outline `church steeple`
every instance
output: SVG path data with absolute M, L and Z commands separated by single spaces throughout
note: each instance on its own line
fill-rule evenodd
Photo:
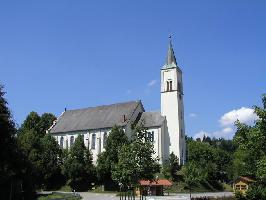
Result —
M 172 45 L 172 39 L 170 34 L 169 39 L 169 43 L 168 50 L 167 54 L 166 63 L 163 67 L 163 68 L 167 69 L 165 68 L 170 68 L 177 67 L 177 64 L 176 59 Z
M 185 132 L 184 115 L 183 94 L 182 71 L 178 66 L 176 60 L 171 39 L 171 35 L 169 38 L 169 43 L 167 55 L 166 62 L 161 71 L 161 112 L 162 116 L 165 116 L 167 125 L 166 124 L 166 129 L 165 138 L 169 137 L 169 143 L 165 146 L 169 146 L 169 150 L 166 150 L 166 152 L 173 152 L 179 159 L 180 164 L 185 164 L 186 153 Z M 169 158 L 169 154 L 164 156 Z

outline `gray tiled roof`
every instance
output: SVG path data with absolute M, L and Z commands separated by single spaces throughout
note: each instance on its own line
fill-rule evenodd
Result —
M 143 121 L 144 127 L 148 128 L 151 127 L 158 127 L 162 125 L 165 119 L 166 118 L 162 116 L 160 112 L 145 112 L 143 113 L 142 113 L 139 123 Z
M 59 133 L 75 131 L 91 130 L 96 129 L 109 128 L 115 125 L 121 126 L 125 126 L 128 121 L 124 122 L 124 114 L 128 120 L 130 119 L 135 110 L 140 103 L 142 107 L 141 101 L 132 101 L 130 102 L 118 103 L 116 104 L 100 106 L 82 109 L 72 110 L 68 110 L 63 113 L 59 118 L 56 124 L 50 131 L 50 133 Z

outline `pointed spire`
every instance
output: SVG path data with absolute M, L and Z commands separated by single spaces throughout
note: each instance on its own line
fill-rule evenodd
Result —
M 173 36 L 169 35 L 169 45 L 167 54 L 166 63 L 163 67 L 164 69 L 169 68 L 177 67 L 178 68 L 174 52 L 172 45 L 172 37 Z
M 175 65 L 177 65 L 176 60 L 174 53 L 174 51 L 172 45 L 172 37 L 173 36 L 169 35 L 169 44 L 167 56 L 166 65 L 172 65 L 173 62 Z

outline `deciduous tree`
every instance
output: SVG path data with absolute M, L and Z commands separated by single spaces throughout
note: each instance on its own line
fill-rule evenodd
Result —
M 85 147 L 83 139 L 81 135 L 79 135 L 76 139 L 72 147 L 71 148 L 65 163 L 64 162 L 63 168 L 63 172 L 66 176 L 68 179 L 68 184 L 74 189 L 78 191 L 86 190 L 90 188 L 91 187 L 91 183 L 95 181 L 95 172 L 94 167 L 92 161 L 92 156 L 89 150 Z

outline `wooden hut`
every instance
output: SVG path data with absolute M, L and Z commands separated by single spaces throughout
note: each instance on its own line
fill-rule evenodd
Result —
M 242 193 L 243 194 L 245 194 L 248 189 L 248 188 L 250 184 L 255 182 L 256 181 L 251 178 L 243 176 L 239 176 L 234 182 L 233 184 L 233 188 L 234 192 L 237 192 L 238 191 Z
M 136 191 L 136 193 L 139 197 L 139 195 L 150 196 L 148 195 L 155 196 L 163 196 L 164 194 L 164 189 L 172 186 L 172 182 L 166 179 L 159 179 L 157 180 L 150 181 L 148 180 L 140 180 L 139 183 L 139 187 Z

